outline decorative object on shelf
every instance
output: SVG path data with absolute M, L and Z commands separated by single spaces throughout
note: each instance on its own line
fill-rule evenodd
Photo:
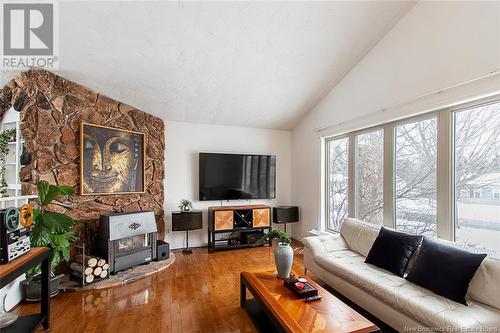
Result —
M 278 277 L 285 279 L 290 277 L 290 274 L 293 262 L 293 250 L 290 245 L 291 241 L 288 235 L 284 232 L 280 230 L 275 229 L 264 235 L 264 236 L 256 242 L 257 246 L 263 244 L 271 239 L 275 239 L 278 240 L 278 244 L 274 252 L 276 268 L 278 272 Z
M 17 208 L 11 207 L 0 211 L 0 263 L 3 264 L 10 262 L 30 251 L 30 231 L 22 224 L 30 223 L 27 221 L 22 221 L 20 217 L 20 212 Z
M 182 199 L 179 204 L 178 207 L 182 212 L 188 212 L 194 209 L 193 208 L 192 202 L 186 199 Z
M 37 185 L 38 199 L 39 209 L 33 209 L 33 216 L 34 222 L 31 237 L 31 247 L 49 247 L 51 251 L 50 265 L 51 269 L 55 269 L 58 265 L 64 261 L 68 261 L 70 257 L 70 253 L 69 249 L 71 244 L 76 241 L 77 237 L 73 227 L 78 223 L 66 214 L 51 211 L 47 210 L 49 205 L 55 205 L 60 206 L 66 209 L 70 208 L 56 201 L 56 197 L 63 195 L 71 195 L 75 192 L 73 187 L 69 186 L 58 186 L 49 184 L 47 181 L 39 181 Z M 26 281 L 21 282 L 25 289 L 27 300 L 38 300 L 40 293 L 40 266 L 36 266 L 26 272 Z M 62 275 L 54 275 L 51 272 L 51 287 L 50 291 L 52 295 L 58 292 L 58 286 Z
M 312 284 L 308 283 L 307 279 L 291 274 L 289 278 L 284 279 L 284 285 L 289 289 L 297 296 L 301 298 L 304 298 L 318 295 L 318 291 Z
M 5 159 L 9 152 L 8 144 L 16 139 L 16 128 L 12 128 L 2 131 L 0 134 L 0 197 L 7 197 L 7 189 L 8 185 L 6 182 L 5 177 L 6 167 L 6 163 Z
M 80 172 L 81 184 L 80 189 L 81 195 L 111 194 L 130 193 L 143 193 L 145 181 L 145 134 L 143 133 L 97 125 L 81 123 L 80 136 Z
M 296 206 L 279 206 L 273 208 L 273 223 L 278 224 L 284 224 L 284 231 L 287 232 L 286 227 L 288 222 L 289 223 L 294 223 L 299 222 L 299 208 Z
M 189 230 L 194 230 L 202 228 L 202 211 L 189 211 L 172 212 L 172 231 L 186 231 L 186 246 L 182 253 L 187 254 L 193 253 L 189 246 Z
M 1 307 L 0 312 L 0 328 L 3 328 L 8 326 L 15 322 L 17 320 L 18 316 L 17 314 L 7 312 L 6 309 L 6 300 L 7 294 L 3 292 L 0 296 Z

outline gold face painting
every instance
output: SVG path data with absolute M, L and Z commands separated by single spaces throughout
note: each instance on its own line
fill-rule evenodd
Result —
M 144 182 L 143 176 L 144 156 L 144 134 L 140 133 L 82 123 L 81 128 L 81 194 L 109 194 L 139 192 L 143 192 Z

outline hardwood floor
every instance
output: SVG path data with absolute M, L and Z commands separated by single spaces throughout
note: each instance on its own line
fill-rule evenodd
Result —
M 206 248 L 193 249 L 192 255 L 183 255 L 181 251 L 175 251 L 176 259 L 175 263 L 163 272 L 123 286 L 99 291 L 62 293 L 51 301 L 51 332 L 108 332 L 112 333 L 163 332 L 256 332 L 255 327 L 246 312 L 239 307 L 239 272 L 245 271 L 274 269 L 273 248 L 265 247 L 254 248 L 219 252 L 208 255 Z M 303 272 L 302 249 L 300 243 L 293 243 L 295 253 L 294 268 L 295 272 Z M 22 303 L 14 312 L 25 314 L 37 312 L 39 305 Z

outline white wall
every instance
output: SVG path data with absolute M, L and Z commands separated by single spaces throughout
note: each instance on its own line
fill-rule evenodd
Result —
M 185 232 L 171 232 L 171 212 L 178 210 L 179 201 L 184 198 L 192 201 L 195 209 L 203 209 L 203 229 L 189 232 L 190 247 L 207 246 L 207 207 L 221 205 L 221 201 L 198 201 L 198 152 L 218 152 L 241 153 L 272 154 L 277 155 L 277 198 L 273 200 L 249 200 L 223 202 L 224 205 L 251 204 L 263 203 L 271 205 L 281 205 L 291 204 L 291 131 L 260 129 L 181 122 L 166 121 L 166 156 L 165 199 L 165 211 L 167 223 L 167 240 L 172 248 L 180 248 L 184 246 L 185 238 Z
M 320 208 L 321 159 L 320 152 L 320 138 L 315 129 L 365 117 L 372 117 L 374 112 L 435 90 L 444 88 L 483 76 L 500 69 L 500 2 L 429 2 L 418 3 L 351 71 L 294 129 L 292 134 L 293 160 L 292 164 L 293 194 L 292 200 L 301 207 L 301 224 L 294 225 L 293 236 L 297 238 L 306 236 L 309 228 L 318 227 L 321 219 Z M 391 114 L 386 121 L 398 118 L 398 114 Z

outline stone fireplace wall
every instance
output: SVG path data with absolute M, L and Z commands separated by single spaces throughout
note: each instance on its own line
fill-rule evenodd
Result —
M 36 183 L 40 180 L 46 180 L 53 184 L 75 186 L 78 194 L 80 185 L 79 166 L 79 131 L 81 121 L 89 123 L 137 131 L 145 133 L 145 193 L 121 195 L 71 196 L 63 203 L 73 208 L 67 211 L 58 206 L 53 206 L 54 210 L 65 212 L 75 219 L 84 222 L 80 230 L 81 238 L 92 245 L 99 216 L 104 213 L 149 210 L 154 211 L 160 240 L 164 237 L 165 223 L 163 207 L 164 199 L 163 181 L 164 177 L 164 160 L 165 142 L 164 123 L 161 119 L 109 98 L 45 70 L 32 69 L 22 73 L 8 83 L 0 92 L 0 119 L 11 106 L 20 113 L 21 129 L 25 142 L 25 148 L 31 155 L 31 163 L 22 167 L 20 174 L 22 185 L 22 194 L 36 194 Z

